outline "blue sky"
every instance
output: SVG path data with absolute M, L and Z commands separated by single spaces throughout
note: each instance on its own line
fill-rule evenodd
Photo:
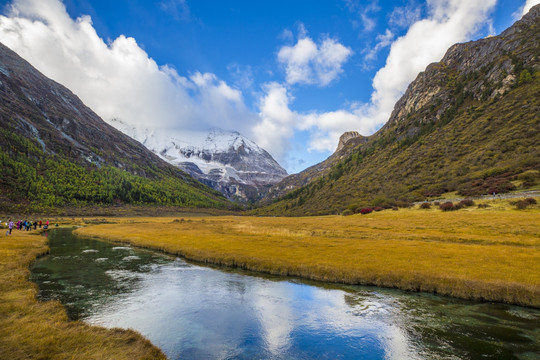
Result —
M 458 0 L 376 0 L 296 1 L 114 0 L 17 0 L 1 1 L 0 40 L 29 61 L 46 75 L 69 87 L 104 119 L 119 118 L 140 127 L 158 127 L 178 131 L 218 127 L 239 131 L 266 149 L 292 174 L 327 158 L 332 153 L 342 132 L 353 129 L 367 136 L 384 124 L 396 101 L 416 75 L 431 62 L 440 60 L 449 45 L 500 33 L 523 15 L 524 6 L 528 8 L 540 0 L 490 0 L 480 1 Z

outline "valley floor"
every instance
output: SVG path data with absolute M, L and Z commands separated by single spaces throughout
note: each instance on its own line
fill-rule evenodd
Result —
M 271 274 L 295 276 L 319 281 L 382 286 L 414 291 L 422 291 L 468 299 L 500 302 L 540 308 L 540 206 L 536 205 L 525 210 L 517 210 L 509 205 L 507 200 L 490 201 L 490 207 L 484 209 L 470 208 L 445 213 L 437 209 L 401 209 L 397 211 L 388 210 L 365 215 L 292 218 L 223 216 L 215 217 L 103 219 L 115 223 L 90 226 L 75 230 L 78 235 L 130 243 L 136 246 L 156 249 L 206 263 L 236 267 Z
M 37 292 L 36 285 L 29 280 L 29 266 L 38 256 L 48 253 L 46 237 L 38 235 L 37 231 L 28 232 L 14 230 L 11 236 L 0 236 L 0 359 L 121 359 L 166 359 L 162 352 L 139 334 L 131 330 L 111 329 L 90 326 L 80 322 L 68 321 L 65 309 L 59 302 L 39 302 L 36 297 Z

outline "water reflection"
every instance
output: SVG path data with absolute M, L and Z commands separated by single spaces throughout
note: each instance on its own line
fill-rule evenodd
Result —
M 530 309 L 490 304 L 479 304 L 422 294 L 411 294 L 395 291 L 349 286 L 323 288 L 288 279 L 266 278 L 192 265 L 182 260 L 151 252 L 90 240 L 73 238 L 67 231 L 57 231 L 50 237 L 51 255 L 39 261 L 33 270 L 33 277 L 39 284 L 41 297 L 58 298 L 66 304 L 71 317 L 110 327 L 133 328 L 145 335 L 171 358 L 224 359 L 411 359 L 511 358 L 537 359 L 540 352 L 540 312 Z

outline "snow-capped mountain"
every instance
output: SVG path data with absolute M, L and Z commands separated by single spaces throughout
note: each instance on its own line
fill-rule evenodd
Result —
M 271 186 L 277 183 L 287 176 L 287 172 L 274 160 L 270 154 L 253 142 L 237 132 L 232 132 L 216 129 L 204 132 L 184 131 L 174 133 L 157 130 L 152 130 L 134 127 L 116 119 L 110 122 L 114 127 L 137 140 L 164 160 L 182 169 L 200 181 L 223 193 L 228 198 L 239 201 L 255 201 L 263 197 Z

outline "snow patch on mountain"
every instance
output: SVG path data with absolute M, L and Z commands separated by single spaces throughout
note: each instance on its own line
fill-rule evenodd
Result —
M 254 201 L 264 196 L 268 188 L 285 177 L 287 173 L 267 152 L 252 141 L 243 136 L 238 132 L 215 129 L 205 132 L 185 131 L 172 132 L 153 129 L 136 128 L 116 119 L 109 122 L 119 130 L 139 141 L 149 149 L 166 161 L 182 169 L 202 182 L 211 186 L 232 199 L 244 201 Z

